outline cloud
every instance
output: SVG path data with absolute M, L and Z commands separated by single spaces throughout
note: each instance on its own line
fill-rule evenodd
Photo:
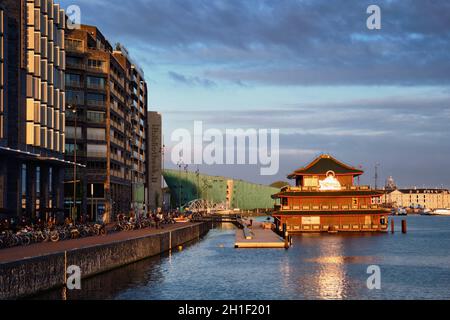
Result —
M 171 71 L 169 71 L 168 74 L 171 79 L 178 83 L 179 83 L 190 86 L 201 86 L 207 88 L 209 88 L 217 86 L 215 82 L 208 79 L 197 77 L 198 76 L 193 77 L 182 75 L 182 74 Z
M 153 63 L 202 66 L 209 81 L 225 80 L 239 83 L 281 85 L 408 85 L 450 84 L 450 53 L 449 49 L 450 34 L 448 23 L 450 16 L 450 2 L 444 0 L 436 1 L 392 0 L 376 1 L 382 11 L 382 30 L 370 32 L 366 27 L 366 8 L 374 1 L 338 1 L 252 0 L 248 1 L 236 0 L 133 0 L 123 11 L 123 0 L 97 1 L 77 0 L 82 9 L 83 22 L 98 24 L 105 33 L 123 41 L 128 45 L 150 55 Z

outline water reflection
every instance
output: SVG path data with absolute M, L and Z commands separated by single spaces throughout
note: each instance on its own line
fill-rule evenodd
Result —
M 450 299 L 450 220 L 415 217 L 408 217 L 409 232 L 406 236 L 400 233 L 379 235 L 345 234 L 329 235 L 303 235 L 294 237 L 294 246 L 288 250 L 238 250 L 234 249 L 235 233 L 231 225 L 210 231 L 206 238 L 184 247 L 182 251 L 174 250 L 168 254 L 143 261 L 83 281 L 80 292 L 67 291 L 67 299 L 257 299 L 444 299 Z M 366 285 L 368 265 L 380 265 L 382 272 L 382 290 L 369 290 Z M 62 299 L 62 290 L 57 290 L 37 297 L 41 299 Z

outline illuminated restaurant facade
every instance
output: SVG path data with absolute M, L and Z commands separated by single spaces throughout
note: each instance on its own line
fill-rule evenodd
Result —
M 355 184 L 355 179 L 365 173 L 361 170 L 343 163 L 329 155 L 325 154 L 318 157 L 308 165 L 293 172 L 287 177 L 296 181 L 295 187 L 286 186 L 278 193 L 272 196 L 279 202 L 273 215 L 278 229 L 282 228 L 283 224 L 286 224 L 287 231 L 292 233 L 301 232 L 380 232 L 387 231 L 389 211 L 381 207 L 381 199 L 383 191 L 372 189 L 368 186 L 360 186 Z

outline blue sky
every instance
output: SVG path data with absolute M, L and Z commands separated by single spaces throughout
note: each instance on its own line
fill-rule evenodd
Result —
M 278 176 L 261 177 L 257 166 L 200 166 L 203 172 L 230 176 L 263 183 L 284 179 L 289 172 L 311 160 L 319 153 L 328 152 L 353 165 L 362 165 L 366 172 L 363 182 L 373 183 L 374 165 L 379 162 L 382 180 L 392 174 L 400 186 L 450 186 L 450 126 L 450 1 L 373 1 L 214 0 L 62 0 L 63 6 L 78 4 L 82 13 L 82 23 L 97 25 L 112 43 L 122 42 L 144 69 L 150 90 L 149 107 L 163 113 L 166 144 L 170 147 L 169 135 L 177 128 L 192 128 L 194 120 L 203 121 L 206 127 L 220 128 L 280 128 L 281 166 Z M 371 4 L 380 5 L 382 15 L 382 30 L 366 29 L 366 9 Z

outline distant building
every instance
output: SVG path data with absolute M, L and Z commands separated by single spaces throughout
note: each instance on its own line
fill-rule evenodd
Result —
M 67 63 L 66 78 L 68 112 L 66 120 L 66 160 L 79 162 L 87 166 L 85 170 L 79 170 L 74 178 L 74 170 L 66 169 L 65 204 L 66 212 L 72 211 L 75 202 L 77 217 L 82 213 L 87 214 L 94 220 L 112 221 L 118 213 L 143 213 L 145 209 L 145 202 L 147 130 L 147 87 L 142 70 L 133 62 L 125 48 L 119 44 L 114 48 L 96 26 L 81 25 L 80 29 L 68 30 L 66 36 Z
M 389 176 L 387 180 L 386 179 L 385 189 L 388 190 L 393 190 L 397 189 L 396 183 L 395 182 L 392 176 Z
M 426 209 L 446 208 L 450 208 L 450 191 L 446 189 L 424 189 L 412 188 L 410 189 L 404 189 L 386 190 L 386 194 L 382 198 L 384 204 L 388 206 L 397 207 L 428 208 Z
M 165 202 L 162 191 L 162 138 L 162 121 L 161 114 L 157 112 L 148 111 L 148 121 L 147 125 L 148 129 L 147 150 L 147 157 L 149 161 L 147 161 L 147 204 L 149 209 L 153 210 L 163 206 L 163 202 Z
M 281 189 L 268 186 L 220 176 L 211 176 L 183 170 L 164 170 L 163 175 L 171 193 L 172 208 L 182 207 L 192 200 L 201 199 L 217 204 L 223 205 L 227 209 L 240 209 L 244 210 L 263 209 L 273 209 L 275 201 L 270 197 Z
M 63 175 L 65 163 L 64 158 L 65 134 L 64 135 L 65 97 L 64 74 L 65 66 L 65 12 L 51 0 L 1 0 L 0 5 L 0 213 L 9 217 L 24 216 L 31 218 L 42 218 L 63 210 Z

